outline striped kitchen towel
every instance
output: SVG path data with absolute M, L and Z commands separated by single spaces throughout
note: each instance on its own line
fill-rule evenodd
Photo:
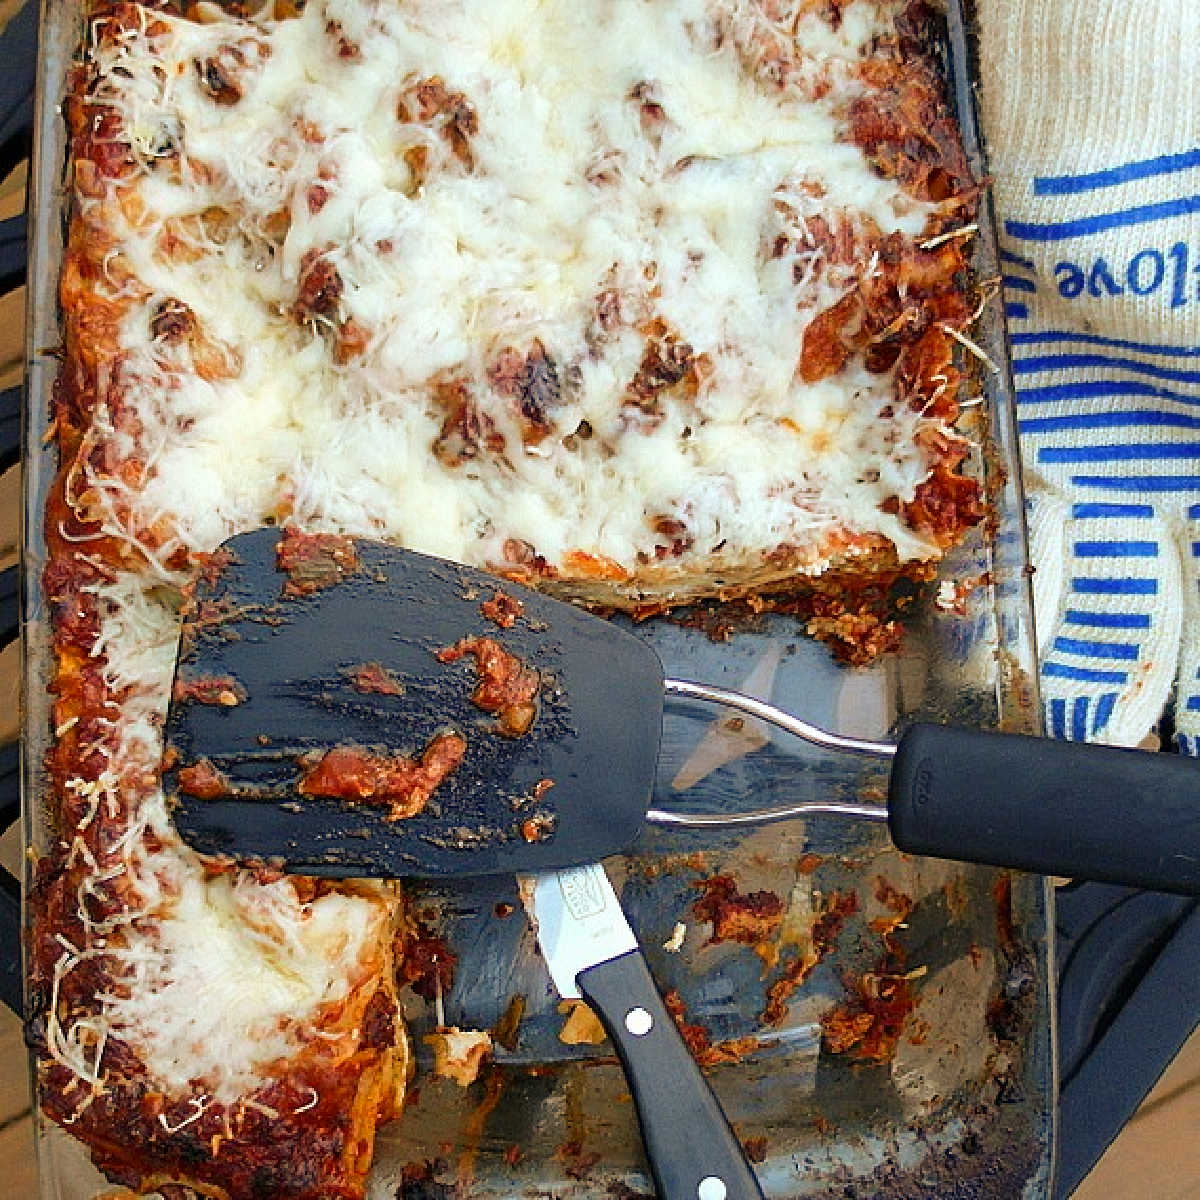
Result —
M 1136 744 L 1159 719 L 1174 694 L 1174 725 L 1181 750 L 1200 754 L 1200 53 L 1200 4 L 1193 0 L 978 0 L 981 29 L 981 100 L 1001 227 L 1006 305 L 1013 348 L 1021 449 L 1027 490 L 1046 726 L 1056 737 Z

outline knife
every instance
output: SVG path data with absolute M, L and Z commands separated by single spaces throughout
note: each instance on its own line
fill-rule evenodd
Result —
M 631 1090 L 651 1171 L 661 1200 L 762 1200 L 762 1191 L 738 1141 L 663 1002 L 614 891 L 601 865 L 596 864 L 518 877 L 540 947 L 557 990 L 564 999 L 583 998 L 596 1013 L 618 1053 Z

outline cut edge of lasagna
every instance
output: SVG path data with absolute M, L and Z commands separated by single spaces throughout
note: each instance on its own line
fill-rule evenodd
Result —
M 65 349 L 53 407 L 61 470 L 49 493 L 44 587 L 54 626 L 54 740 L 49 766 L 58 839 L 35 872 L 31 979 L 41 1107 L 85 1142 L 105 1175 L 139 1191 L 177 1182 L 211 1197 L 350 1198 L 363 1194 L 376 1125 L 398 1113 L 410 1064 L 395 982 L 406 931 L 402 899 L 390 886 L 322 882 L 214 867 L 178 841 L 158 776 L 180 601 L 226 537 L 267 522 L 389 540 L 477 565 L 583 602 L 650 612 L 707 597 L 811 596 L 812 629 L 862 658 L 888 641 L 859 608 L 900 576 L 919 578 L 981 515 L 978 484 L 962 472 L 969 445 L 955 427 L 964 383 L 953 353 L 971 319 L 965 262 L 977 192 L 928 55 L 924 6 L 884 0 L 665 0 L 652 15 L 643 3 L 549 6 L 535 22 L 524 0 L 483 5 L 326 0 L 248 20 L 200 4 L 186 16 L 122 1 L 91 10 L 89 45 L 67 96 L 72 206 L 60 288 Z

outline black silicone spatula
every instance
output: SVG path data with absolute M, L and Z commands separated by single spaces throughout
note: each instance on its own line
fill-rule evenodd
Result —
M 449 877 L 535 871 L 599 860 L 632 844 L 644 822 L 655 772 L 663 697 L 661 665 L 640 641 L 591 615 L 475 571 L 371 541 L 308 537 L 263 528 L 227 542 L 228 564 L 200 582 L 185 622 L 165 740 L 168 750 L 166 784 L 180 833 L 199 851 L 236 858 L 278 860 L 292 872 L 356 877 Z M 486 638 L 537 681 L 532 720 L 523 734 L 516 730 L 528 713 L 523 701 L 504 705 L 509 714 L 482 708 L 473 699 L 482 673 L 476 653 L 453 649 Z M 397 819 L 394 811 L 406 808 L 404 759 L 417 767 L 451 737 L 464 742 L 461 759 L 432 790 L 419 812 Z M 336 791 L 338 776 L 376 777 L 374 795 L 357 799 L 301 792 L 305 778 L 320 791 Z
M 900 850 L 1191 894 L 1200 893 L 1200 766 L 1177 757 L 929 725 L 910 726 L 897 746 L 828 735 L 762 702 L 699 684 L 664 679 L 660 660 L 646 644 L 608 622 L 487 574 L 377 543 L 296 535 L 267 529 L 228 542 L 229 562 L 200 584 L 185 629 L 167 730 L 167 787 L 182 836 L 203 852 L 279 861 L 295 872 L 357 876 L 452 876 L 537 871 L 594 861 L 631 845 L 645 821 L 689 826 L 738 824 L 822 812 L 887 822 Z M 658 750 L 664 691 L 735 706 L 830 748 L 893 758 L 887 805 L 832 803 L 717 817 L 648 809 Z M 511 704 L 480 695 L 480 678 L 495 666 L 479 639 L 500 652 L 500 673 L 533 672 L 535 695 L 516 687 Z M 432 789 L 428 786 L 448 744 L 462 755 Z

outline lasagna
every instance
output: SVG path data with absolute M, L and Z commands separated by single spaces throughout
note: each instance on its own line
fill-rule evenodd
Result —
M 982 513 L 957 422 L 965 384 L 955 360 L 973 309 L 964 273 L 977 193 L 929 53 L 930 12 L 901 0 L 278 0 L 273 10 L 101 2 L 87 12 L 87 38 L 63 108 L 70 131 L 69 227 L 60 288 L 64 343 L 52 425 L 62 465 L 47 500 L 45 589 L 54 630 L 54 737 L 48 765 L 56 839 L 36 870 L 30 980 L 40 1106 L 82 1140 L 110 1179 L 140 1191 L 181 1184 L 206 1197 L 314 1200 L 363 1194 L 376 1125 L 398 1114 L 410 1065 L 396 992 L 413 932 L 392 884 L 308 880 L 206 862 L 178 840 L 159 778 L 180 605 L 228 536 L 272 522 L 307 533 L 375 537 L 482 567 L 589 604 L 649 613 L 705 598 L 808 596 L 818 628 L 863 655 L 879 648 L 861 601 L 904 575 L 919 579 Z

